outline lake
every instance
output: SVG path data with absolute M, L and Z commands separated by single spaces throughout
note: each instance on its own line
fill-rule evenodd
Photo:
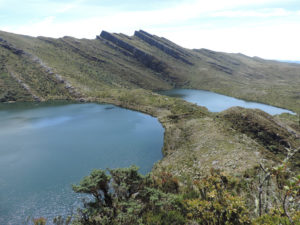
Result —
M 174 89 L 166 91 L 161 91 L 158 93 L 172 97 L 178 97 L 183 99 L 189 102 L 194 103 L 200 106 L 205 106 L 209 111 L 214 112 L 220 112 L 234 106 L 238 106 L 246 108 L 255 108 L 260 109 L 272 115 L 284 113 L 288 113 L 295 114 L 294 112 L 284 109 L 264 104 L 260 103 L 246 101 L 216 93 L 208 91 L 201 90 L 185 89 Z
M 0 220 L 0 224 L 21 224 L 28 216 L 48 218 L 48 222 L 52 222 L 53 216 L 70 214 L 73 208 L 74 214 L 81 201 L 82 196 L 73 192 L 70 184 L 76 184 L 94 168 L 99 168 L 103 169 L 110 168 L 127 167 L 133 164 L 140 167 L 140 172 L 145 173 L 150 171 L 154 163 L 162 158 L 162 152 L 164 129 L 157 119 L 144 114 L 110 105 L 92 104 L 69 104 L 63 103 L 19 104 L 0 104 Z

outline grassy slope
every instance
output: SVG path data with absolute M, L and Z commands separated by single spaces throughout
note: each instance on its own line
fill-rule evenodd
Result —
M 165 129 L 165 141 L 163 150 L 164 154 L 164 158 L 155 167 L 154 171 L 158 172 L 162 170 L 171 172 L 184 180 L 188 178 L 195 178 L 201 176 L 208 171 L 212 166 L 225 169 L 230 172 L 239 173 L 251 168 L 256 165 L 259 160 L 260 155 L 259 151 L 263 151 L 265 149 L 247 136 L 235 131 L 225 122 L 219 119 L 213 114 L 210 113 L 205 109 L 179 99 L 161 96 L 153 93 L 142 90 L 136 90 L 126 91 L 114 90 L 109 97 L 104 97 L 100 92 L 99 95 L 101 101 L 112 103 L 124 107 L 141 111 L 157 117 L 163 125 Z
M 286 153 L 283 145 L 279 144 L 278 146 L 274 147 L 272 142 L 265 142 L 261 139 L 257 138 L 255 129 L 246 132 L 240 129 L 242 125 L 237 127 L 233 124 L 243 124 L 245 118 L 238 116 L 239 108 L 233 108 L 223 113 L 210 113 L 206 109 L 184 101 L 180 99 L 162 96 L 151 92 L 140 89 L 129 90 L 115 89 L 111 89 L 108 95 L 107 91 L 98 92 L 97 97 L 91 100 L 111 103 L 123 107 L 140 111 L 157 117 L 163 125 L 165 129 L 164 146 L 163 150 L 164 154 L 164 158 L 154 167 L 154 173 L 161 171 L 168 171 L 182 179 L 183 181 L 189 178 L 194 179 L 203 176 L 211 167 L 220 168 L 230 173 L 239 174 L 258 165 L 261 162 L 267 163 L 281 160 Z M 300 134 L 295 130 L 289 127 L 289 131 L 284 127 L 275 123 L 273 117 L 269 116 L 265 117 L 265 113 L 259 110 L 252 110 L 244 109 L 243 114 L 252 115 L 251 119 L 254 129 L 258 123 L 262 132 L 267 138 L 270 133 L 280 133 L 280 140 L 289 141 L 293 147 L 300 146 L 300 140 L 295 136 Z M 299 170 L 299 153 L 293 163 L 295 170 Z M 234 118 L 234 122 L 226 117 L 225 114 L 230 118 Z M 275 149 L 279 151 L 277 153 L 271 152 Z M 296 133 L 291 134 L 291 130 Z
M 184 49 L 164 39 L 152 37 L 157 41 L 177 51 L 184 53 L 186 57 L 193 65 L 189 65 L 150 45 L 135 36 L 113 35 L 156 58 L 148 66 L 134 55 L 113 43 L 102 38 L 93 40 L 71 38 L 67 37 L 56 39 L 41 37 L 35 38 L 0 32 L 0 37 L 7 41 L 16 48 L 24 50 L 26 54 L 18 55 L 7 49 L 0 46 L 1 59 L 0 98 L 4 100 L 33 100 L 35 95 L 42 100 L 55 99 L 73 99 L 84 98 L 88 101 L 105 102 L 144 112 L 157 117 L 165 127 L 164 159 L 157 164 L 154 171 L 167 170 L 184 178 L 201 176 L 203 172 L 212 167 L 218 167 L 234 173 L 239 173 L 256 165 L 263 158 L 278 159 L 282 156 L 270 153 L 270 146 L 256 138 L 252 132 L 248 133 L 232 125 L 232 121 L 225 118 L 231 118 L 241 122 L 241 117 L 237 117 L 235 110 L 227 112 L 228 117 L 223 115 L 209 113 L 206 109 L 186 102 L 182 100 L 161 96 L 145 89 L 152 90 L 169 89 L 176 86 L 211 90 L 251 100 L 260 101 L 298 111 L 300 102 L 300 66 L 263 60 L 234 54 L 217 53 L 206 50 L 190 50 Z M 290 139 L 294 147 L 298 145 L 295 135 L 290 137 L 290 133 L 285 133 L 286 127 L 274 127 L 284 132 L 283 139 Z M 162 71 L 155 70 L 150 66 L 157 62 L 162 62 L 164 66 Z M 272 118 L 265 118 L 269 123 L 260 123 L 262 127 L 274 122 Z M 19 83 L 10 74 L 14 74 L 23 82 Z M 259 118 L 260 112 L 253 112 Z M 297 129 L 290 128 L 297 134 Z M 24 88 L 24 82 L 29 89 Z M 279 148 L 282 154 L 283 149 Z
M 297 113 L 300 109 L 300 65 L 260 59 L 256 57 L 252 58 L 241 54 L 231 54 L 219 52 L 214 52 L 206 49 L 196 50 L 185 49 L 170 42 L 155 36 L 156 40 L 164 41 L 187 54 L 186 58 L 195 65 L 191 66 L 173 58 L 135 36 L 129 38 L 123 35 L 115 35 L 119 38 L 155 56 L 169 65 L 172 76 L 179 77 L 181 81 L 174 85 L 181 87 L 209 90 L 248 100 L 261 102 L 293 110 Z
M 0 61 L 1 65 L 0 72 L 0 91 L 1 89 L 0 97 L 1 101 L 12 101 L 21 100 L 28 101 L 33 100 L 32 95 L 19 84 L 16 80 L 12 78 L 7 69 L 5 66 L 3 66 L 6 62 L 6 56 L 9 55 L 9 52 L 4 50 L 5 49 L 0 49 L 0 54 L 1 56 Z
M 300 98 L 299 93 L 300 76 L 299 65 L 293 64 L 289 64 L 272 61 L 263 60 L 258 58 L 252 58 L 239 54 L 213 53 L 207 54 L 205 50 L 196 51 L 202 58 L 204 54 L 213 57 L 206 60 L 208 60 L 228 68 L 232 69 L 232 74 L 226 74 L 213 70 L 208 66 L 199 64 L 199 70 L 203 70 L 208 80 L 203 84 L 201 84 L 201 79 L 193 83 L 199 88 L 201 88 L 252 101 L 261 102 L 293 110 L 297 113 L 300 109 Z
M 296 112 L 300 111 L 300 65 L 263 60 L 258 58 L 252 58 L 239 54 L 231 54 L 215 52 L 203 49 L 199 50 L 191 50 L 182 48 L 162 38 L 153 37 L 158 43 L 164 43 L 178 51 L 184 52 L 184 57 L 194 64 L 189 65 L 169 55 L 135 36 L 129 37 L 119 34 L 113 34 L 119 39 L 124 41 L 153 56 L 167 65 L 165 71 L 161 72 L 154 71 L 133 57 L 125 50 L 102 38 L 93 40 L 82 39 L 80 40 L 69 37 L 59 39 L 43 38 L 33 38 L 0 32 L 0 37 L 20 48 L 38 57 L 62 76 L 71 81 L 74 86 L 78 86 L 79 89 L 98 90 L 104 87 L 119 87 L 134 88 L 138 87 L 152 90 L 169 89 L 175 86 L 182 87 L 209 90 L 248 100 L 256 101 L 290 109 Z

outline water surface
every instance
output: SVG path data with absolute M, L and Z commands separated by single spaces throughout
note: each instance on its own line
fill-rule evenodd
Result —
M 163 128 L 156 118 L 140 113 L 109 105 L 89 104 L 45 104 L 41 105 L 23 104 L 6 104 L 0 106 L 0 224 L 21 224 L 27 216 L 44 217 L 52 219 L 54 215 L 67 214 L 73 209 L 75 213 L 82 196 L 72 193 L 71 184 L 77 183 L 94 168 L 105 168 L 127 167 L 133 164 L 139 166 L 142 173 L 148 173 L 155 162 L 162 158 L 161 150 L 163 143 Z
M 284 113 L 289 113 L 294 114 L 293 112 L 288 110 L 268 105 L 260 103 L 246 101 L 239 99 L 208 91 L 201 90 L 185 89 L 174 89 L 172 90 L 158 92 L 161 94 L 173 97 L 178 97 L 183 99 L 189 102 L 194 103 L 201 106 L 205 106 L 209 111 L 214 112 L 220 112 L 234 106 L 238 106 L 246 108 L 255 108 L 260 109 L 272 115 Z

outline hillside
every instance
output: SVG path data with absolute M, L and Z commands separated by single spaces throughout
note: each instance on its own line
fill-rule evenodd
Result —
M 244 55 L 215 52 L 206 49 L 192 50 L 183 48 L 163 38 L 139 30 L 131 37 L 121 34 L 113 34 L 103 31 L 95 40 L 79 39 L 65 37 L 57 39 L 42 37 L 32 37 L 0 32 L 0 60 L 1 64 L 0 75 L 0 102 L 19 101 L 39 101 L 63 99 L 104 102 L 118 105 L 147 113 L 157 117 L 165 127 L 164 161 L 160 162 L 161 166 L 172 163 L 169 169 L 181 176 L 186 172 L 190 175 L 209 169 L 213 163 L 228 171 L 243 171 L 254 166 L 260 159 L 258 152 L 270 152 L 274 160 L 274 148 L 282 157 L 288 142 L 297 148 L 299 133 L 297 124 L 283 119 L 280 126 L 278 121 L 258 111 L 244 110 L 229 110 L 217 116 L 202 108 L 178 99 L 167 98 L 150 92 L 154 90 L 162 90 L 178 87 L 212 90 L 229 95 L 280 106 L 296 111 L 300 110 L 300 65 L 264 60 L 256 57 L 251 58 Z M 261 138 L 257 138 L 257 131 L 266 134 Z M 237 152 L 241 160 L 231 160 L 237 157 Z M 255 124 L 253 130 L 248 124 Z M 278 132 L 283 136 L 275 137 Z M 247 162 L 246 166 L 239 165 Z
M 120 34 L 113 34 L 103 31 L 96 39 L 92 40 L 65 37 L 57 39 L 42 37 L 36 38 L 8 33 L 0 31 L 0 50 L 1 72 L 0 83 L 1 87 L 0 96 L 0 101 L 43 99 L 75 98 L 87 96 L 93 96 L 95 92 L 108 88 L 142 88 L 150 90 L 163 90 L 178 87 L 203 89 L 249 100 L 261 102 L 290 109 L 296 112 L 300 110 L 300 65 L 296 64 L 264 60 L 256 57 L 252 58 L 241 54 L 233 54 L 216 52 L 205 49 L 196 49 L 192 50 L 183 48 L 166 39 L 141 31 L 136 31 L 133 37 Z

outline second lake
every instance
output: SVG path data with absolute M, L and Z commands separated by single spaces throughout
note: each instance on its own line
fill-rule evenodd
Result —
M 159 92 L 159 94 L 166 95 L 172 97 L 178 97 L 183 99 L 189 102 L 194 103 L 200 106 L 205 106 L 209 111 L 214 112 L 220 112 L 227 109 L 231 107 L 238 106 L 246 108 L 256 108 L 266 112 L 272 115 L 284 113 L 289 113 L 294 114 L 294 112 L 284 109 L 264 104 L 260 103 L 246 101 L 216 93 L 208 91 L 201 90 L 187 89 L 171 89 L 173 90 L 163 91 Z

